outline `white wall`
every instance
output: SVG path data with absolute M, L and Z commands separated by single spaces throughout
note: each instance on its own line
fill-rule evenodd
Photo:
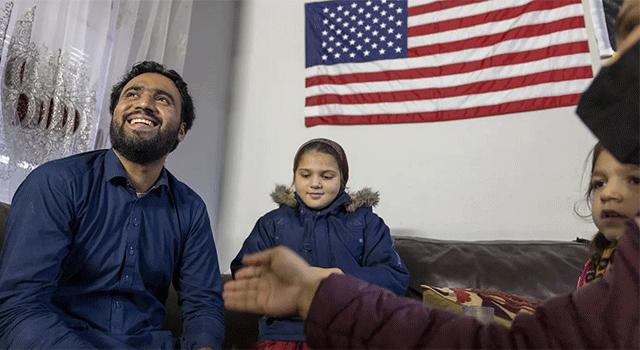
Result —
M 241 14 L 238 52 L 234 58 L 235 76 L 219 219 L 216 231 L 221 270 L 228 271 L 230 262 L 259 217 L 276 206 L 268 196 L 276 183 L 291 184 L 293 156 L 300 144 L 313 137 L 326 137 L 337 141 L 345 148 L 350 164 L 349 188 L 355 191 L 367 185 L 380 192 L 381 202 L 375 210 L 392 229 L 420 230 L 426 237 L 457 240 L 502 239 L 526 240 L 531 239 L 571 240 L 577 237 L 590 237 L 594 232 L 593 225 L 575 216 L 574 205 L 582 200 L 588 179 L 582 179 L 584 160 L 596 140 L 574 114 L 574 107 L 560 108 L 458 121 L 388 125 L 328 126 L 305 127 L 303 118 L 304 88 L 304 2 L 300 0 L 257 0 L 244 2 Z M 595 68 L 599 65 L 592 30 L 588 27 Z

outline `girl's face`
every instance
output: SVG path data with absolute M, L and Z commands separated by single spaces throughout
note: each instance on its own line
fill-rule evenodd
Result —
M 313 209 L 322 209 L 331 203 L 336 197 L 340 190 L 340 172 L 338 164 L 334 157 L 328 154 L 315 151 L 311 151 L 306 153 L 301 157 L 297 168 L 295 172 L 294 183 L 296 192 L 307 206 Z
M 626 221 L 640 215 L 640 169 L 634 165 L 619 163 L 608 151 L 604 150 L 597 157 L 591 178 L 591 183 L 593 190 L 591 197 L 592 216 L 595 224 L 601 233 L 610 241 L 616 240 L 624 233 Z

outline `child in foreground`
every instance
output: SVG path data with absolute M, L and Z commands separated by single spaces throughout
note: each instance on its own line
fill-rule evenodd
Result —
M 346 155 L 342 147 L 336 142 L 322 138 L 310 140 L 301 146 L 294 157 L 294 192 L 283 186 L 277 186 L 271 197 L 280 207 L 261 217 L 244 243 L 241 250 L 231 264 L 232 274 L 243 266 L 242 259 L 245 255 L 255 253 L 265 249 L 281 245 L 291 248 L 324 277 L 334 273 L 352 275 L 370 283 L 384 287 L 399 295 L 404 295 L 408 286 L 409 273 L 395 249 L 388 226 L 371 210 L 378 202 L 378 194 L 367 188 L 354 193 L 345 192 L 349 173 Z M 303 332 L 304 322 L 299 318 L 281 318 L 263 317 L 259 324 L 259 341 L 255 346 L 260 349 L 308 349 Z
M 624 164 L 615 159 L 601 144 L 597 143 L 593 150 L 591 178 L 587 194 L 591 209 L 594 223 L 598 229 L 598 233 L 593 238 L 590 245 L 592 256 L 587 262 L 579 279 L 577 287 L 581 287 L 596 280 L 605 275 L 618 241 L 625 229 L 625 223 L 640 214 L 640 169 L 637 164 Z

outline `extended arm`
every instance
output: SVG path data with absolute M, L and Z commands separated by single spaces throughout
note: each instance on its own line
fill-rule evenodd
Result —
M 0 257 L 0 348 L 81 348 L 86 349 L 93 348 L 92 344 L 82 338 L 65 324 L 62 310 L 52 305 L 52 296 L 56 288 L 62 265 L 72 243 L 71 225 L 73 218 L 66 182 L 55 178 L 54 174 L 47 174 L 41 169 L 36 169 L 27 178 L 19 188 L 14 196 L 6 226 L 6 237 Z

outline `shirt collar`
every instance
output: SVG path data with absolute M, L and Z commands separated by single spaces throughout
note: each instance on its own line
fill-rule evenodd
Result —
M 104 162 L 105 176 L 105 180 L 113 183 L 115 179 L 120 179 L 125 182 L 128 181 L 127 174 L 120 160 L 115 153 L 113 149 L 109 149 L 106 153 Z M 163 166 L 160 177 L 159 178 L 154 185 L 151 190 L 164 186 L 168 189 L 168 177 L 166 168 Z

